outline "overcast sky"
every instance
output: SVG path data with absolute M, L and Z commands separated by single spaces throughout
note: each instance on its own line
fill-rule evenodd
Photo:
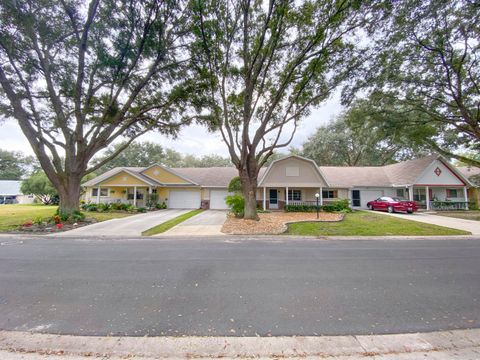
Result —
M 210 154 L 216 154 L 224 156 L 228 156 L 226 146 L 222 141 L 219 135 L 208 133 L 202 126 L 194 125 L 183 129 L 177 139 L 171 139 L 157 133 L 146 134 L 138 139 L 142 141 L 146 140 L 158 143 L 167 148 L 171 148 L 186 154 L 192 154 L 198 156 Z M 342 111 L 338 94 L 325 102 L 323 106 L 313 111 L 311 115 L 302 121 L 292 142 L 291 146 L 300 147 L 307 138 L 312 135 L 317 127 L 328 122 Z M 5 150 L 14 151 L 20 151 L 26 154 L 33 154 L 31 147 L 17 124 L 15 120 L 8 120 L 0 124 L 0 148 Z

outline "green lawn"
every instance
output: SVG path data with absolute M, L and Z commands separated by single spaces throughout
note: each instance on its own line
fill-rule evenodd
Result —
M 152 236 L 161 233 L 165 232 L 170 229 L 184 221 L 198 214 L 204 210 L 198 209 L 197 210 L 193 210 L 158 225 L 147 230 L 143 232 L 142 233 L 143 236 Z
M 357 211 L 346 215 L 343 221 L 339 222 L 326 223 L 318 222 L 307 222 L 297 223 L 289 225 L 286 234 L 293 235 L 316 236 L 352 236 L 356 235 L 363 236 L 380 236 L 403 235 L 417 235 L 421 236 L 432 235 L 468 235 L 469 233 L 464 231 L 422 223 L 410 220 L 400 219 L 370 212 L 361 211 Z
M 58 206 L 49 206 L 37 204 L 28 205 L 12 204 L 8 205 L 0 205 L 0 231 L 9 231 L 14 230 L 26 222 L 30 220 L 32 221 L 38 217 L 47 218 L 53 216 Z M 86 217 L 90 218 L 94 218 L 98 221 L 102 221 L 132 215 L 128 213 L 109 213 L 85 212 Z
M 476 210 L 472 210 L 473 211 L 440 211 L 435 215 L 450 217 L 464 219 L 471 220 L 480 221 L 480 211 Z

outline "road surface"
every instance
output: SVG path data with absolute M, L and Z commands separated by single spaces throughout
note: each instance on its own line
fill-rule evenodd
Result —
M 480 241 L 471 240 L 415 241 L 337 241 L 295 240 L 272 236 L 272 241 L 234 241 L 232 237 L 212 239 L 187 239 L 161 240 L 157 239 L 105 240 L 65 238 L 19 240 L 2 237 L 0 249 L 0 329 L 83 335 L 107 335 L 154 336 L 162 335 L 245 336 L 377 334 L 475 328 L 480 327 Z

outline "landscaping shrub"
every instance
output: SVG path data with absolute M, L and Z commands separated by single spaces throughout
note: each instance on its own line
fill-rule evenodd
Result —
M 322 206 L 322 210 L 326 212 L 340 212 L 338 211 L 346 212 L 350 212 L 352 211 L 349 205 L 349 200 L 347 199 L 343 199 L 341 200 L 333 201 L 329 203 Z
M 284 210 L 287 212 L 313 212 L 317 211 L 317 207 L 316 205 L 306 204 L 288 204 L 290 205 L 285 205 Z M 321 209 L 321 206 L 319 206 L 319 209 Z
M 136 212 L 137 210 L 137 208 L 131 204 L 124 204 L 126 205 L 125 207 L 125 211 L 132 212 Z
M 158 194 L 154 193 L 150 194 L 147 194 L 146 201 L 146 206 L 149 208 L 155 208 L 158 203 L 158 198 L 159 200 Z
M 87 203 L 89 204 L 84 204 L 86 205 L 82 208 L 86 211 L 97 211 L 97 204 L 93 203 Z
M 39 216 L 38 215 L 35 219 L 34 217 L 33 224 L 38 225 L 42 225 L 44 221 L 43 217 Z
M 230 208 L 233 214 L 237 217 L 243 217 L 244 213 L 244 207 L 245 201 L 243 196 L 241 195 L 231 195 L 226 197 L 226 202 L 227 204 Z
M 77 210 L 76 211 L 75 210 L 71 216 L 71 220 L 74 222 L 76 222 L 83 221 L 85 218 L 85 214 Z
M 141 213 L 145 213 L 147 212 L 147 208 L 145 207 L 140 207 L 136 209 L 137 211 L 137 212 Z
M 167 209 L 167 206 L 165 202 L 161 202 L 163 203 L 157 203 L 155 207 L 158 209 Z
M 100 203 L 98 204 L 97 205 L 97 211 L 100 212 L 105 212 L 110 210 L 111 206 L 110 204 L 106 203 Z
M 339 200 L 335 201 L 319 206 L 319 209 L 326 212 L 351 212 L 348 199 Z M 285 206 L 284 210 L 287 212 L 314 212 L 318 210 L 316 204 L 290 204 Z

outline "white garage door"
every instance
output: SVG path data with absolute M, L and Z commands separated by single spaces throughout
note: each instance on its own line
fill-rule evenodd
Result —
M 361 207 L 366 208 L 368 202 L 376 199 L 384 195 L 382 190 L 362 190 L 360 191 L 361 203 Z
M 168 208 L 177 209 L 196 209 L 200 208 L 201 204 L 201 198 L 200 191 L 175 190 L 170 190 L 168 204 Z
M 230 193 L 226 190 L 211 190 L 210 193 L 210 209 L 228 209 L 228 206 L 225 201 L 226 196 L 230 195 Z

